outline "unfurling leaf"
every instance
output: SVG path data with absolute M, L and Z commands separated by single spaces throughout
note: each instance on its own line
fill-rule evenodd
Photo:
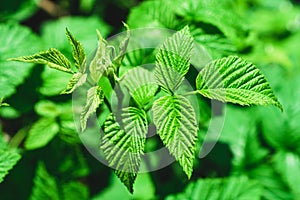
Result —
M 20 159 L 21 158 L 20 154 L 16 153 L 16 152 L 0 149 L 0 184 L 4 179 L 4 178 L 13 167 Z
M 103 138 L 101 147 L 104 151 L 104 153 L 110 167 L 114 168 L 116 174 L 132 194 L 133 190 L 133 184 L 136 178 L 139 168 L 141 160 L 141 155 L 143 155 L 144 148 L 146 136 L 148 130 L 146 113 L 143 110 L 133 107 L 123 108 L 121 115 L 121 120 L 119 123 L 114 115 L 110 115 L 107 119 L 104 125 L 104 132 L 105 134 Z
M 170 91 L 172 94 L 176 90 L 184 79 L 184 75 L 188 72 L 190 65 L 190 61 L 193 44 L 193 40 L 190 34 L 188 26 L 186 26 L 181 30 L 165 41 L 163 45 L 159 50 L 158 54 L 156 56 L 156 67 L 154 73 L 157 84 L 163 87 L 166 91 Z
M 34 124 L 31 129 L 30 128 L 29 134 L 25 142 L 25 148 L 30 150 L 39 148 L 43 147 L 49 143 L 55 136 L 59 131 L 59 126 L 56 122 L 54 118 L 42 118 Z
M 91 87 L 87 92 L 87 100 L 82 112 L 81 113 L 80 118 L 81 128 L 83 132 L 86 128 L 86 124 L 88 119 L 92 114 L 96 112 L 96 111 L 99 106 L 103 101 L 104 95 L 103 97 L 103 92 L 100 86 L 93 86 L 95 87 Z
M 194 109 L 186 98 L 178 95 L 179 96 L 166 96 L 162 97 L 154 102 L 153 107 L 154 124 L 156 125 L 157 131 L 159 136 L 170 152 L 172 154 L 182 167 L 184 172 L 187 174 L 188 178 L 190 178 L 193 170 L 193 163 L 195 151 L 195 143 L 197 139 L 197 133 L 198 131 L 197 122 Z
M 123 41 L 120 42 L 119 47 L 119 54 L 115 57 L 117 58 L 114 58 L 113 64 L 117 66 L 115 67 L 119 67 L 120 66 L 123 59 L 126 53 L 127 47 L 129 42 L 130 36 L 129 26 L 127 24 L 123 23 L 126 28 L 126 36 L 123 40 Z
M 62 93 L 63 94 L 68 94 L 72 93 L 75 89 L 79 87 L 85 83 L 87 79 L 87 74 L 83 74 L 79 72 L 77 73 L 75 73 L 70 80 L 66 88 Z
M 149 103 L 152 98 L 154 97 L 156 92 L 158 88 L 158 86 L 156 83 L 152 72 L 142 68 L 134 68 L 126 73 L 122 81 L 124 84 L 128 89 L 130 93 L 130 94 L 140 107 L 142 107 Z
M 271 104 L 276 106 L 282 110 L 282 106 L 281 105 L 275 96 L 269 84 L 258 68 L 251 63 L 247 62 L 236 56 L 231 56 L 224 58 L 213 61 L 206 65 L 204 69 L 199 73 L 196 82 L 197 92 L 208 98 L 214 99 L 225 102 L 229 102 L 238 104 L 243 105 L 266 105 Z
M 69 60 L 59 51 L 57 49 L 51 48 L 49 50 L 45 52 L 41 52 L 30 56 L 26 56 L 15 58 L 10 59 L 10 60 L 23 62 L 27 62 L 31 63 L 48 65 L 51 69 L 52 68 L 65 72 L 72 73 L 71 68 L 71 64 Z
M 84 64 L 85 56 L 84 49 L 82 45 L 70 32 L 66 27 L 66 33 L 71 44 L 73 48 L 73 57 L 75 61 L 75 65 L 78 70 L 79 68 L 80 72 L 84 73 L 84 70 L 80 70 L 81 69 L 83 62 Z
M 98 46 L 94 57 L 89 66 L 90 74 L 91 77 L 94 82 L 94 83 L 98 83 L 98 82 L 103 74 L 108 68 L 110 65 L 111 67 L 110 51 L 108 51 L 107 44 L 107 43 L 104 38 L 103 39 L 99 31 L 97 31 L 98 37 Z

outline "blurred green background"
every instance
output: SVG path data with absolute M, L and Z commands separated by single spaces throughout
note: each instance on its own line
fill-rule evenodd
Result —
M 270 200 L 283 199 L 300 200 L 300 194 L 300 60 L 300 1 L 280 0 L 190 0 L 186 1 L 176 0 L 156 1 L 116 0 L 1 0 L 0 7 L 0 98 L 4 98 L 0 111 L 0 200 L 13 199 L 91 199 L 95 200 L 118 199 L 264 199 Z M 41 65 L 27 64 L 7 61 L 8 58 L 29 55 L 53 47 L 58 49 L 71 59 L 72 49 L 65 35 L 65 27 L 69 29 L 83 45 L 87 55 L 97 47 L 96 28 L 106 38 L 123 30 L 122 22 L 126 22 L 131 28 L 160 27 L 178 30 L 186 24 L 190 26 L 195 42 L 213 59 L 229 55 L 237 55 L 252 62 L 262 70 L 284 108 L 283 113 L 273 107 L 244 107 L 228 104 L 212 111 L 208 99 L 200 100 L 200 113 L 199 150 L 211 124 L 224 125 L 220 138 L 206 138 L 205 144 L 217 142 L 215 147 L 205 158 L 196 158 L 192 180 L 187 180 L 177 162 L 165 168 L 152 172 L 139 174 L 134 186 L 135 193 L 131 195 L 117 178 L 112 170 L 96 160 L 85 148 L 78 137 L 73 120 L 71 95 L 60 95 L 71 76 Z M 159 147 L 160 143 L 154 139 L 154 144 L 149 143 L 148 148 Z M 194 59 L 200 62 L 206 62 L 204 57 Z M 136 65 L 145 62 L 139 56 Z M 159 162 L 159 157 L 150 162 Z M 191 71 L 188 76 L 193 76 Z

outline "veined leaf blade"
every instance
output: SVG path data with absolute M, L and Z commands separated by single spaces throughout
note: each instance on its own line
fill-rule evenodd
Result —
M 167 91 L 174 92 L 179 86 L 183 80 L 184 76 L 188 71 L 190 66 L 190 61 L 193 44 L 193 40 L 190 34 L 188 26 L 186 26 L 181 30 L 165 41 L 163 45 L 159 50 L 156 56 L 156 67 L 154 73 L 157 84 L 163 87 Z
M 72 35 L 70 31 L 66 28 L 66 33 L 71 44 L 73 49 L 73 57 L 75 61 L 75 65 L 77 69 L 81 69 L 81 67 L 84 62 L 85 58 L 85 54 L 84 49 L 81 43 Z M 84 70 L 82 70 L 80 71 L 84 73 Z
M 182 167 L 184 172 L 187 174 L 188 178 L 190 178 L 193 170 L 193 163 L 195 151 L 195 143 L 197 139 L 197 135 L 198 129 L 197 122 L 194 109 L 186 98 L 178 95 L 179 96 L 166 96 L 162 97 L 154 102 L 153 107 L 154 124 L 156 125 L 157 131 L 159 136 L 170 152 L 172 154 Z
M 83 109 L 81 113 L 80 118 L 81 128 L 83 132 L 86 128 L 86 124 L 89 117 L 94 113 L 95 113 L 100 104 L 103 102 L 104 95 L 103 94 L 102 88 L 99 86 L 93 86 L 95 87 L 91 87 L 87 92 L 87 99 L 86 104 Z
M 124 184 L 131 193 L 133 192 L 133 185 L 137 175 L 139 168 L 141 160 L 141 155 L 143 155 L 144 148 L 146 136 L 148 130 L 146 113 L 142 110 L 137 108 L 129 107 L 122 110 L 121 118 L 121 122 L 117 122 L 115 115 L 110 115 L 106 121 L 104 125 L 104 130 L 105 134 L 103 138 L 101 147 L 104 151 L 105 156 L 109 164 L 109 166 L 114 168 L 116 174 Z
M 85 83 L 87 79 L 87 73 L 83 74 L 79 72 L 74 74 L 73 75 L 68 84 L 66 88 L 61 94 L 68 94 L 72 93 L 75 89 L 79 87 Z
M 128 71 L 125 75 L 122 82 L 128 89 L 130 93 L 130 94 L 140 107 L 142 107 L 149 103 L 152 98 L 154 97 L 156 92 L 158 88 L 158 86 L 155 81 L 153 74 L 149 71 L 145 69 L 141 68 L 135 68 L 133 69 Z
M 225 102 L 229 102 L 238 104 L 243 105 L 266 105 L 270 104 L 276 106 L 282 110 L 282 106 L 274 94 L 269 84 L 258 68 L 251 63 L 247 62 L 236 56 L 230 56 L 225 58 L 215 60 L 206 65 L 206 67 L 198 74 L 196 82 L 197 91 L 204 96 L 209 98 L 214 99 Z
M 9 170 L 11 170 L 17 163 L 21 158 L 21 155 L 16 152 L 0 149 L 0 184 L 4 179 L 7 174 L 8 174 Z
M 38 53 L 30 56 L 26 56 L 15 58 L 11 58 L 10 60 L 16 61 L 33 63 L 38 64 L 43 64 L 55 69 L 65 72 L 72 73 L 71 68 L 71 64 L 70 62 L 61 52 L 54 48 L 51 48 L 47 51 Z

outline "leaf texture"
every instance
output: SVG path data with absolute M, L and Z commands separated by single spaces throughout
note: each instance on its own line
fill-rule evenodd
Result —
M 48 65 L 51 68 L 70 73 L 72 73 L 71 68 L 71 64 L 69 60 L 59 51 L 57 49 L 51 48 L 47 51 L 38 53 L 30 56 L 26 56 L 15 58 L 10 59 L 10 60 L 23 62 L 27 62 L 31 63 Z
M 162 97 L 154 102 L 153 107 L 154 124 L 156 125 L 157 130 L 158 134 L 166 147 L 179 163 L 182 167 L 184 172 L 187 174 L 188 178 L 190 178 L 193 170 L 193 164 L 195 149 L 195 143 L 197 139 L 197 134 L 198 130 L 195 112 L 189 101 L 185 97 L 177 95 L 179 96 L 166 96 Z
M 100 86 L 93 86 L 95 87 L 91 87 L 87 92 L 87 97 L 86 104 L 84 107 L 82 112 L 81 113 L 80 118 L 81 128 L 83 132 L 86 128 L 86 124 L 89 117 L 94 113 L 95 113 L 100 104 L 103 102 L 103 98 L 104 98 L 103 92 Z
M 238 104 L 243 105 L 266 105 L 271 104 L 276 106 L 282 110 L 282 106 L 281 105 L 275 96 L 269 84 L 258 68 L 251 63 L 247 62 L 236 56 L 230 56 L 225 58 L 224 58 L 213 61 L 206 65 L 204 69 L 198 74 L 196 82 L 197 91 L 204 96 L 209 98 L 214 99 L 225 102 L 229 102 Z
M 143 68 L 133 68 L 135 69 L 130 70 L 125 74 L 122 82 L 128 89 L 130 93 L 130 94 L 140 107 L 142 107 L 149 103 L 154 96 L 158 88 L 158 86 L 155 81 L 153 74 L 153 73 Z
M 84 62 L 85 58 L 85 54 L 84 49 L 81 43 L 72 35 L 70 31 L 66 28 L 66 33 L 71 44 L 73 49 L 73 57 L 75 61 L 75 65 L 77 69 L 81 69 L 81 67 Z M 82 71 L 80 72 L 85 72 L 83 71 Z
M 181 30 L 165 41 L 161 48 L 159 50 L 156 56 L 156 67 L 154 73 L 157 84 L 163 87 L 166 91 L 170 91 L 172 94 L 176 90 L 184 79 L 184 75 L 188 72 L 190 65 L 190 61 L 193 44 L 193 40 L 190 34 L 188 26 L 186 26 Z
M 21 157 L 18 153 L 11 151 L 0 149 L 0 184 L 4 179 L 4 178 L 13 167 L 19 161 Z
M 79 87 L 85 83 L 87 79 L 87 73 L 83 74 L 79 72 L 74 74 L 73 75 L 71 79 L 70 79 L 68 84 L 65 90 L 60 93 L 64 94 L 68 94 L 72 93 L 75 89 Z
M 104 125 L 104 132 L 105 134 L 103 138 L 101 147 L 103 150 L 106 158 L 110 167 L 114 168 L 116 174 L 132 194 L 133 192 L 133 184 L 136 178 L 139 168 L 141 160 L 141 155 L 143 155 L 144 148 L 146 136 L 148 130 L 146 113 L 142 110 L 134 107 L 123 108 L 121 116 L 121 122 L 117 121 L 115 115 L 110 115 L 107 119 Z

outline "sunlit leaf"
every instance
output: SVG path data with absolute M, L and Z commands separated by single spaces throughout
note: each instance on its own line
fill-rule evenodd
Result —
M 194 109 L 186 98 L 182 96 L 164 96 L 154 102 L 152 109 L 153 109 L 154 123 L 157 129 L 157 132 L 164 144 L 179 163 L 182 167 L 184 172 L 187 174 L 188 178 L 190 178 L 193 170 L 193 165 L 195 150 L 195 143 L 197 139 L 197 134 L 198 128 Z
M 75 89 L 79 87 L 85 83 L 87 79 L 87 74 L 83 74 L 79 72 L 77 73 L 75 73 L 70 80 L 65 90 L 60 93 L 64 94 L 68 94 L 72 93 Z
M 55 69 L 65 72 L 72 73 L 71 68 L 71 64 L 69 60 L 59 51 L 57 49 L 51 48 L 47 51 L 38 53 L 30 56 L 26 56 L 15 58 L 9 59 L 15 61 L 34 63 L 37 64 L 43 64 Z
M 238 104 L 243 105 L 270 105 L 268 104 L 274 105 L 281 109 L 283 108 L 275 96 L 269 84 L 258 68 L 251 63 L 245 61 L 235 56 L 230 56 L 222 59 L 215 60 L 206 65 L 204 69 L 198 74 L 196 82 L 197 91 L 204 96 L 209 98 L 214 99 L 225 102 L 229 102 Z
M 184 75 L 188 72 L 190 65 L 190 61 L 191 53 L 193 45 L 193 40 L 189 32 L 189 28 L 186 26 L 181 30 L 173 35 L 172 37 L 168 38 L 160 48 L 156 57 L 156 66 L 154 74 L 155 76 L 156 82 L 166 90 L 172 92 L 176 90 L 184 79 Z
M 21 158 L 21 155 L 16 152 L 2 149 L 0 149 L 0 184 L 4 179 L 4 177 L 8 174 L 9 170 L 11 170 L 17 163 Z
M 114 168 L 117 175 L 132 194 L 133 190 L 133 184 L 136 178 L 139 168 L 141 160 L 141 155 L 143 154 L 146 136 L 148 130 L 146 113 L 142 110 L 133 107 L 123 108 L 121 116 L 121 121 L 118 121 L 116 116 L 112 115 L 109 116 L 104 125 L 104 132 L 105 134 L 102 140 L 101 148 L 104 150 L 104 153 L 110 167 Z

